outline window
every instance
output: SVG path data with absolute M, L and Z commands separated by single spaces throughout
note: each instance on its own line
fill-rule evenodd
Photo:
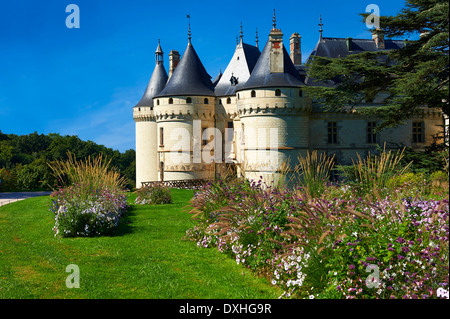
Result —
M 231 104 L 231 98 L 227 98 L 227 102 L 225 103 L 230 104 Z
M 299 97 L 303 97 L 303 92 L 301 88 L 299 91 Z
M 233 121 L 229 121 L 227 124 L 227 128 L 234 128 L 234 122 Z
M 173 98 L 169 98 L 168 103 L 169 104 L 173 104 Z
M 335 122 L 328 122 L 328 144 L 337 144 L 337 123 Z
M 277 89 L 275 92 L 275 96 L 281 96 L 281 90 Z
M 157 105 L 160 105 L 160 102 L 158 98 L 157 101 Z
M 204 100 L 204 104 L 208 104 L 209 102 L 208 98 L 205 98 Z
M 372 144 L 377 143 L 377 137 L 375 132 L 376 122 L 368 122 L 367 125 L 367 143 L 368 143 Z
M 164 131 L 163 127 L 160 127 L 160 146 L 164 146 Z
M 202 145 L 207 145 L 208 141 L 205 137 L 205 131 L 207 134 L 207 128 L 202 128 Z
M 424 123 L 420 121 L 421 122 L 413 122 L 412 125 L 412 131 L 413 143 L 423 143 L 424 141 Z
M 222 99 L 219 99 L 218 103 L 219 101 L 219 105 L 222 105 Z
M 251 97 L 256 97 L 256 93 L 253 89 L 251 92 Z
M 192 101 L 191 97 L 187 97 L 186 102 L 186 103 L 190 104 L 188 103 L 192 103 Z

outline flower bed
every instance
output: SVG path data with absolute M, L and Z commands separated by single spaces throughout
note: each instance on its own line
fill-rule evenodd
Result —
M 110 234 L 118 226 L 120 219 L 127 209 L 126 197 L 125 193 L 116 189 L 109 190 L 108 188 L 89 190 L 79 185 L 59 189 L 51 194 L 50 210 L 55 214 L 55 225 L 53 229 L 55 232 L 55 236 L 67 237 L 82 236 L 96 236 Z
M 195 241 L 199 247 L 213 247 L 229 255 L 239 263 L 266 277 L 274 284 L 284 289 L 283 298 L 436 298 L 448 292 L 448 261 L 449 231 L 448 222 L 449 204 L 448 199 L 432 200 L 411 197 L 361 198 L 346 187 L 336 186 L 326 191 L 320 197 L 313 198 L 301 188 L 285 190 L 262 186 L 260 182 L 249 182 L 241 180 L 218 182 L 197 193 L 192 201 L 192 212 L 199 222 L 186 232 L 186 238 Z
M 136 191 L 137 196 L 135 200 L 135 204 L 144 205 L 168 204 L 172 203 L 172 198 L 171 193 L 169 188 L 163 185 L 156 184 L 151 186 L 144 186 Z

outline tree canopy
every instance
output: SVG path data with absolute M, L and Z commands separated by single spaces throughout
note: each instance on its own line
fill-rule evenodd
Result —
M 47 163 L 60 160 L 68 160 L 68 150 L 78 159 L 84 159 L 88 157 L 95 157 L 101 153 L 104 157 L 111 161 L 111 166 L 115 167 L 122 175 L 128 179 L 128 187 L 134 187 L 135 179 L 135 151 L 132 149 L 128 150 L 123 153 L 95 143 L 91 141 L 84 141 L 76 136 L 63 135 L 51 133 L 46 135 L 35 132 L 27 135 L 4 134 L 0 131 L 0 178 L 1 182 L 0 187 L 0 191 L 15 190 L 25 190 L 48 189 L 55 186 L 56 182 L 53 177 Z

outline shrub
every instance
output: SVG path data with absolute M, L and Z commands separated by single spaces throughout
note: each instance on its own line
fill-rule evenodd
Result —
M 137 196 L 135 200 L 136 204 L 144 205 L 148 204 L 152 205 L 159 204 L 167 204 L 172 203 L 172 199 L 170 189 L 164 185 L 158 184 L 150 186 L 144 186 L 136 191 Z

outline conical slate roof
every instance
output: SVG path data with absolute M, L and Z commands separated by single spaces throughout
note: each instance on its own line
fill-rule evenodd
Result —
M 284 61 L 284 73 L 270 73 L 270 41 L 267 42 L 247 82 L 236 90 L 242 90 L 254 88 L 273 87 L 296 87 L 305 85 L 301 79 L 298 71 L 293 64 L 287 51 L 283 45 Z
M 165 86 L 168 79 L 167 73 L 162 62 L 157 62 L 149 82 L 143 96 L 136 106 L 153 106 L 153 97 L 163 90 Z
M 188 95 L 193 95 L 214 96 L 214 86 L 211 80 L 211 76 L 206 71 L 190 41 L 181 59 L 165 87 L 157 96 L 160 97 L 165 96 Z
M 224 73 L 218 82 L 215 88 L 215 92 L 216 96 L 225 96 L 234 95 L 236 90 L 243 86 L 249 78 L 257 62 L 260 55 L 260 52 L 258 48 L 247 44 L 242 42 L 237 46 L 234 54 Z M 231 77 L 235 77 L 237 81 L 237 84 L 231 84 Z

